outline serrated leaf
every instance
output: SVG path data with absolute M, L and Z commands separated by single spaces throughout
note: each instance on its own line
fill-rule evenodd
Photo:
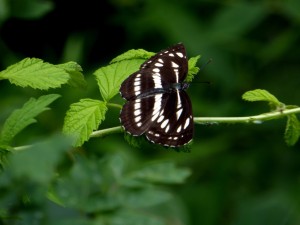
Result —
M 7 79 L 13 84 L 23 87 L 27 87 L 27 86 L 31 87 L 35 89 L 47 90 L 50 88 L 58 88 L 63 84 L 67 83 L 70 77 L 68 73 L 63 69 L 49 63 L 44 62 L 40 59 L 34 58 L 26 58 L 21 61 L 15 64 L 10 66 L 5 70 L 0 72 L 0 79 Z
M 37 182 L 42 183 L 47 183 L 53 178 L 56 165 L 58 164 L 62 156 L 66 151 L 70 149 L 71 145 L 70 140 L 65 137 L 59 136 L 55 136 L 47 140 L 33 145 L 25 151 L 14 152 L 14 154 L 11 154 L 9 158 L 9 167 L 15 177 L 22 178 L 28 178 Z
M 199 54 L 198 56 L 192 57 L 188 60 L 188 74 L 186 80 L 186 82 L 191 82 L 196 74 L 199 72 L 200 68 L 196 66 L 197 62 L 201 56 Z
M 268 102 L 275 107 L 278 107 L 282 105 L 282 103 L 273 95 L 267 91 L 262 89 L 257 89 L 255 90 L 249 91 L 243 94 L 242 97 L 244 100 L 249 101 L 266 101 Z
M 58 65 L 56 66 L 63 69 L 69 74 L 70 78 L 68 81 L 68 83 L 69 85 L 75 87 L 84 88 L 88 85 L 87 84 L 82 73 L 82 69 L 80 65 L 75 62 L 71 62 L 73 61 Z
M 35 117 L 42 112 L 49 109 L 47 106 L 61 96 L 57 94 L 48 94 L 50 95 L 45 95 L 38 98 L 39 99 L 31 98 L 24 104 L 22 108 L 15 110 L 7 119 L 4 124 L 2 131 L 0 135 L 0 143 L 2 144 L 9 145 L 14 137 L 21 131 L 26 127 L 31 124 L 36 122 L 37 121 L 33 118 Z
M 143 59 L 136 59 L 132 60 L 123 60 L 98 69 L 94 74 L 96 77 L 97 82 L 103 99 L 107 102 L 108 101 L 118 93 L 119 93 L 119 89 L 122 82 L 130 75 L 138 70 L 140 66 L 145 60 Z
M 148 59 L 154 55 L 156 53 L 145 51 L 147 50 L 141 49 L 132 49 L 118 56 L 111 60 L 110 64 L 125 60 L 140 59 L 144 59 L 144 60 Z
M 74 146 L 81 146 L 84 142 L 88 140 L 92 132 L 97 129 L 101 122 L 105 119 L 105 115 L 107 110 L 106 103 L 102 101 L 90 99 L 81 99 L 80 101 L 71 105 L 65 117 L 63 129 L 63 134 L 74 136 L 75 140 Z
M 170 183 L 183 183 L 186 178 L 191 174 L 190 170 L 186 168 L 176 168 L 174 163 L 168 162 L 161 162 L 157 163 L 154 163 L 143 168 L 138 171 L 131 173 L 131 177 L 139 180 L 143 180 L 148 182 L 161 183 L 169 184 Z
M 287 123 L 284 136 L 286 142 L 288 146 L 292 146 L 295 145 L 298 140 L 300 136 L 300 123 L 296 115 L 294 114 L 292 114 L 287 116 Z

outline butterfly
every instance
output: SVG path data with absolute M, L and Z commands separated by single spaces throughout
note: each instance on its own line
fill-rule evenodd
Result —
M 175 45 L 159 52 L 143 63 L 138 71 L 132 74 L 121 83 L 120 92 L 121 96 L 127 101 L 122 108 L 120 115 L 120 121 L 124 130 L 134 136 L 139 136 L 144 134 L 148 140 L 156 144 L 171 147 L 179 147 L 188 143 L 192 140 L 194 130 L 194 126 L 191 101 L 185 90 L 188 88 L 189 84 L 184 81 L 187 76 L 188 70 L 188 64 L 185 47 L 181 42 Z

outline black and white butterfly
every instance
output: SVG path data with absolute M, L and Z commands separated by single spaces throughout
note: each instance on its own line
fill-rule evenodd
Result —
M 127 100 L 121 111 L 120 117 L 120 121 L 124 129 L 132 135 L 137 136 L 145 134 L 148 140 L 154 143 L 171 147 L 179 147 L 188 143 L 192 140 L 194 127 L 191 101 L 185 91 L 189 85 L 184 82 L 188 72 L 188 64 L 185 47 L 180 43 L 158 53 L 142 64 L 139 70 L 131 75 L 121 84 L 120 91 L 121 96 Z

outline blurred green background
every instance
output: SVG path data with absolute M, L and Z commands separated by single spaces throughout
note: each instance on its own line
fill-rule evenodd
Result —
M 212 62 L 201 71 L 188 90 L 193 106 L 194 116 L 200 117 L 227 116 L 244 116 L 260 114 L 269 111 L 267 104 L 243 102 L 240 97 L 246 91 L 259 88 L 268 90 L 285 104 L 300 105 L 300 0 L 224 1 L 194 0 L 187 1 L 173 0 L 132 0 L 70 1 L 0 0 L 0 71 L 26 57 L 37 57 L 54 64 L 75 61 L 81 65 L 88 84 L 86 91 L 65 86 L 58 90 L 40 91 L 13 86 L 7 81 L 0 81 L 0 128 L 12 110 L 20 107 L 30 98 L 49 93 L 58 93 L 63 96 L 51 106 L 52 110 L 44 113 L 38 117 L 38 124 L 32 125 L 15 139 L 15 146 L 24 145 L 42 139 L 61 130 L 64 116 L 70 105 L 82 98 L 100 99 L 100 94 L 93 73 L 98 67 L 107 65 L 112 58 L 130 49 L 139 48 L 155 52 L 179 42 L 184 42 L 190 57 L 201 54 L 200 67 L 211 58 Z M 109 136 L 102 139 L 93 139 L 84 145 L 78 154 L 84 155 L 91 164 L 110 154 L 124 155 L 134 161 L 135 166 L 150 162 L 167 160 L 191 169 L 192 174 L 183 184 L 168 186 L 168 191 L 174 196 L 168 207 L 174 208 L 165 224 L 208 225 L 223 224 L 242 225 L 271 225 L 300 224 L 300 144 L 287 148 L 283 138 L 285 119 L 258 124 L 240 125 L 196 125 L 194 141 L 190 153 L 180 153 L 149 145 L 140 149 L 132 147 L 125 141 L 122 134 Z M 58 209 L 51 205 L 52 210 L 40 212 L 46 203 L 42 201 L 35 202 L 38 209 L 21 204 L 16 208 L 10 208 L 10 216 L 14 215 L 19 219 L 0 222 L 2 224 L 35 224 L 47 224 L 47 218 L 72 218 L 75 214 L 67 208 Z M 29 183 L 6 183 L 0 194 L 1 207 L 9 207 L 20 198 L 24 201 L 24 196 L 17 195 L 9 201 L 3 196 L 17 188 L 21 190 L 31 190 Z M 99 128 L 101 129 L 119 125 L 118 110 L 110 108 L 105 121 Z M 122 99 L 118 95 L 112 102 L 123 104 Z M 93 220 L 93 215 L 79 214 L 81 217 Z M 165 206 L 156 207 L 156 211 L 163 211 Z M 68 160 L 61 166 L 68 167 Z M 77 224 L 90 224 L 85 221 Z M 209 85 L 200 82 L 209 81 Z

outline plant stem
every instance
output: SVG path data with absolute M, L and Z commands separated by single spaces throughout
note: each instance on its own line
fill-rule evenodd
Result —
M 118 104 L 112 103 L 107 103 L 107 106 L 114 107 L 120 109 L 122 109 L 122 106 Z
M 290 109 L 285 109 L 285 110 L 266 113 L 253 116 L 237 117 L 194 117 L 194 122 L 198 124 L 225 123 L 250 123 L 259 124 L 263 122 L 264 121 L 281 118 L 291 114 L 295 114 L 300 113 L 300 107 L 296 108 Z M 121 133 L 124 131 L 123 130 L 121 126 L 116 126 L 118 127 L 114 127 L 95 131 L 90 135 L 91 138 L 98 137 L 104 137 L 104 136 L 116 133 Z M 31 147 L 31 145 L 26 145 L 28 146 L 23 146 L 15 147 L 12 149 L 18 151 L 22 150 L 25 150 Z
M 99 130 L 93 132 L 90 136 L 91 138 L 94 137 L 103 137 L 107 135 L 115 133 L 119 133 L 123 132 L 123 130 L 121 126 L 116 126 L 118 127 L 115 127 Z
M 237 117 L 196 117 L 194 118 L 194 122 L 198 124 L 215 123 L 254 123 L 259 124 L 263 122 L 264 121 L 270 120 L 283 117 L 292 114 L 300 113 L 300 107 L 296 108 L 290 109 L 286 109 L 281 111 L 276 111 L 262 114 L 253 116 Z

